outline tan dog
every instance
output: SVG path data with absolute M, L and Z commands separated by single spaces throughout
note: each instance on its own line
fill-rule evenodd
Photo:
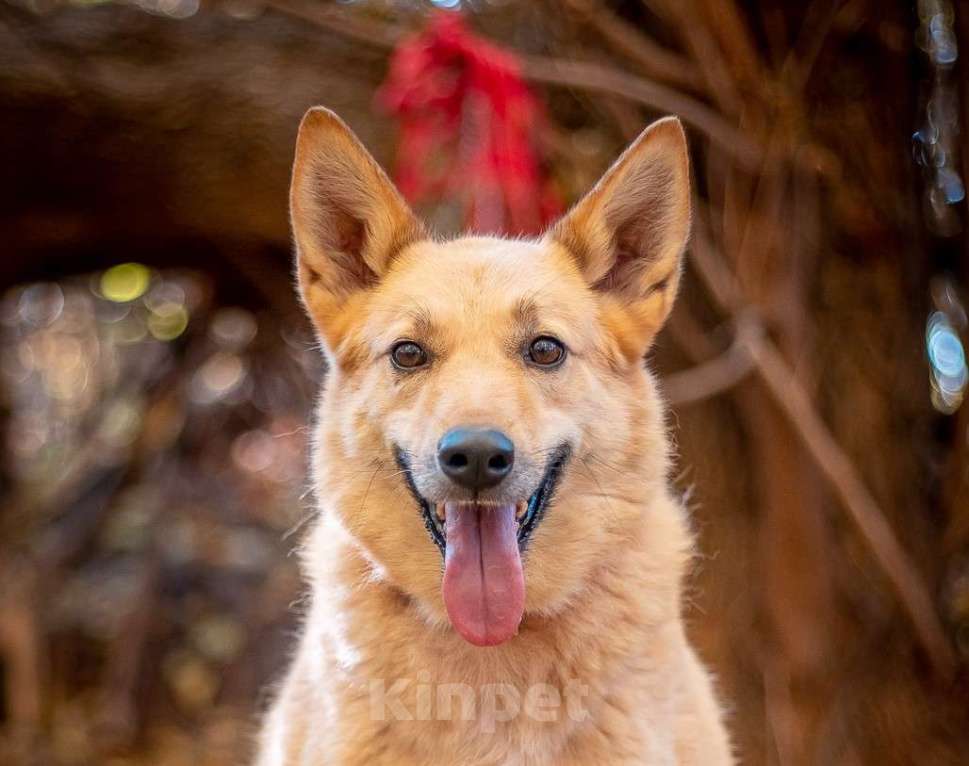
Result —
M 299 131 L 291 198 L 301 295 L 325 349 L 330 368 L 315 427 L 313 474 L 321 513 L 302 553 L 312 599 L 296 658 L 264 726 L 259 765 L 515 765 L 728 764 L 732 759 L 709 677 L 686 641 L 681 615 L 681 581 L 692 551 L 684 509 L 670 492 L 663 405 L 642 359 L 673 305 L 689 228 L 690 204 L 687 146 L 679 121 L 667 118 L 649 127 L 575 208 L 538 241 L 467 237 L 444 241 L 431 239 L 369 154 L 337 116 L 323 108 L 308 112 Z

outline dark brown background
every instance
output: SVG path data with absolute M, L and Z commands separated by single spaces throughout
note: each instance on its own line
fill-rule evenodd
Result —
M 285 661 L 302 595 L 292 551 L 312 504 L 305 491 L 305 422 L 322 369 L 291 290 L 286 194 L 295 129 L 305 108 L 321 102 L 341 113 L 383 163 L 392 164 L 395 126 L 373 106 L 393 42 L 432 7 L 422 2 L 247 0 L 75 4 L 49 0 L 0 0 L 0 284 L 2 288 L 0 530 L 0 761 L 13 764 L 230 764 L 244 758 L 266 685 Z M 966 407 L 946 415 L 933 407 L 925 344 L 926 318 L 941 309 L 957 329 L 967 273 L 962 201 L 932 212 L 936 175 L 913 162 L 912 132 L 924 126 L 935 87 L 950 95 L 941 123 L 948 166 L 962 173 L 963 61 L 937 68 L 924 32 L 933 16 L 969 51 L 969 5 L 904 2 L 754 2 L 703 0 L 465 2 L 471 25 L 523 57 L 525 74 L 550 108 L 544 149 L 563 196 L 574 200 L 645 123 L 667 112 L 682 114 L 690 132 L 698 194 L 697 226 L 683 296 L 652 357 L 675 404 L 669 421 L 680 452 L 677 482 L 689 495 L 701 548 L 687 609 L 693 636 L 719 679 L 739 753 L 745 764 L 958 764 L 969 754 L 965 670 L 969 647 L 969 510 Z M 120 308 L 97 296 L 103 270 L 129 261 L 148 265 L 152 281 L 144 299 Z M 189 319 L 176 338 L 158 340 L 150 328 L 176 303 Z

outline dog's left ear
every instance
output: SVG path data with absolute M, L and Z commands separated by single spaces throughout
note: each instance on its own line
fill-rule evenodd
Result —
M 689 235 L 691 212 L 688 151 L 685 133 L 678 119 L 670 117 L 654 122 L 633 142 L 596 185 L 568 214 L 551 228 L 546 236 L 560 245 L 574 258 L 583 276 L 594 289 L 607 293 L 621 305 L 626 316 L 626 351 L 642 356 L 671 311 L 678 285 L 682 258 Z

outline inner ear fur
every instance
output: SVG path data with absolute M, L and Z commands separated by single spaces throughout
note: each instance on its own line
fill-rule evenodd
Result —
M 569 213 L 552 227 L 546 236 L 564 248 L 575 261 L 588 284 L 626 306 L 648 341 L 663 324 L 672 306 L 679 280 L 682 258 L 689 236 L 691 213 L 688 151 L 685 133 L 678 119 L 670 117 L 654 122 L 631 144 L 590 192 L 577 203 Z
M 297 252 L 297 271 L 301 293 L 313 320 L 324 336 L 331 317 L 353 293 L 373 286 L 386 271 L 393 259 L 410 244 L 426 236 L 425 230 L 382 169 L 342 120 L 332 112 L 317 106 L 306 113 L 299 127 L 290 196 L 291 217 Z

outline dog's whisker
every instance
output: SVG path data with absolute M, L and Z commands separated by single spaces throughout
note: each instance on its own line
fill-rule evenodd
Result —
M 382 466 L 375 468 L 370 468 L 350 470 L 343 472 L 343 475 L 354 476 L 362 474 L 369 474 L 374 471 L 378 473 L 383 473 L 388 476 L 399 475 L 400 471 L 396 468 L 387 466 Z
M 597 496 L 604 501 L 607 508 L 611 513 L 613 509 L 609 503 L 611 495 L 606 493 L 598 477 L 595 473 L 585 457 L 581 455 L 580 462 L 585 468 L 588 474 L 598 488 Z
M 373 473 L 365 491 L 360 507 L 360 514 L 362 515 L 365 509 L 366 503 L 371 489 L 375 479 L 382 466 L 378 466 L 373 472 Z
M 289 431 L 273 434 L 272 433 L 272 438 L 277 439 L 308 433 L 310 430 L 310 426 L 299 426 Z
M 602 466 L 618 473 L 626 473 L 623 469 L 610 463 L 594 453 L 589 453 L 586 457 L 595 461 Z
M 281 540 L 285 541 L 297 534 L 300 530 L 316 516 L 316 512 L 315 509 L 307 513 L 282 534 Z

